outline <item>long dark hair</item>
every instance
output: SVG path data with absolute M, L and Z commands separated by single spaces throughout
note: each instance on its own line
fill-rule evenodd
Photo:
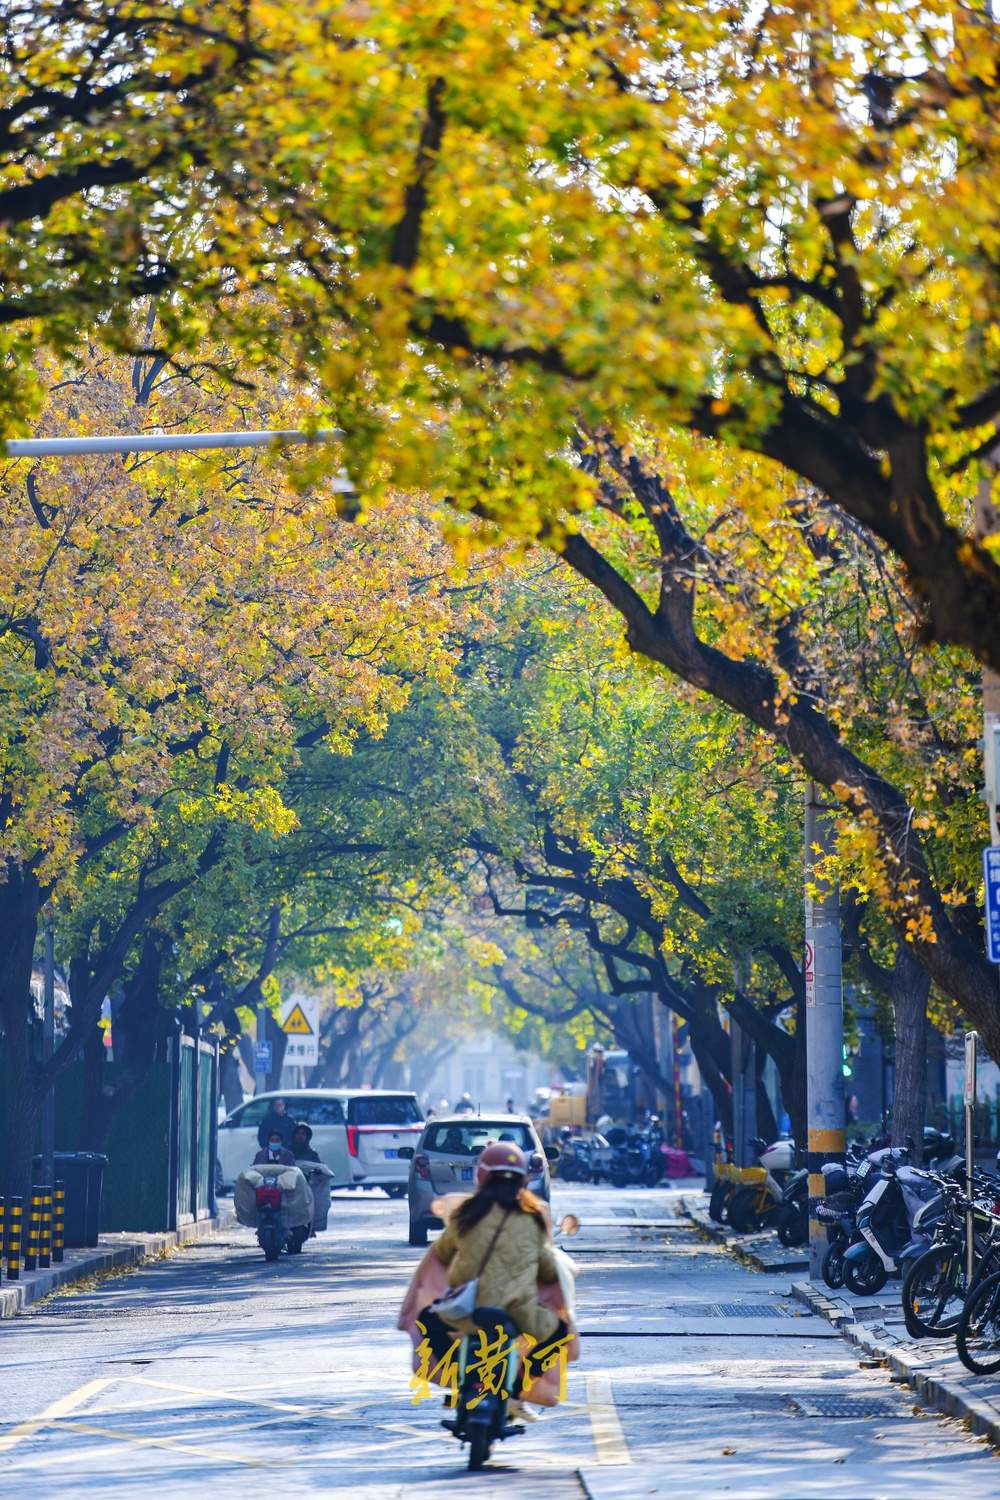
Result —
M 535 1216 L 540 1229 L 545 1232 L 545 1219 L 539 1200 L 523 1186 L 523 1179 L 517 1173 L 493 1172 L 488 1174 L 480 1188 L 461 1204 L 455 1215 L 455 1220 L 460 1233 L 467 1233 L 488 1214 L 495 1205 L 505 1209 Z

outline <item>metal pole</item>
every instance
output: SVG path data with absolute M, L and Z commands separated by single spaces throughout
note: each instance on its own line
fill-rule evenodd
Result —
M 974 1242 L 974 1216 L 971 1204 L 973 1188 L 974 1154 L 975 1106 L 977 1087 L 977 1053 L 978 1035 L 974 1030 L 965 1035 L 965 1067 L 964 1090 L 966 1193 L 971 1205 L 966 1211 L 966 1287 L 971 1286 L 975 1263 Z
M 143 452 L 165 452 L 272 447 L 284 445 L 318 445 L 341 440 L 345 435 L 340 429 L 317 429 L 313 431 L 293 429 L 289 430 L 264 430 L 171 434 L 151 432 L 132 434 L 93 435 L 68 438 L 11 439 L 4 444 L 8 458 L 33 457 L 56 457 Z M 353 484 L 344 474 L 331 481 L 334 488 L 343 492 L 353 492 Z
M 46 922 L 44 932 L 43 997 L 43 1060 L 47 1064 L 53 1055 L 55 1042 L 54 1021 L 54 936 L 52 920 L 50 916 Z M 46 1088 L 42 1108 L 41 1131 L 41 1177 L 44 1183 L 52 1183 L 55 1177 L 54 1166 L 55 1134 L 55 1102 L 54 1083 L 50 1080 Z
M 264 1063 L 264 1054 L 262 1049 L 267 1042 L 267 1030 L 268 1008 L 263 1004 L 259 1004 L 256 1013 L 255 1080 L 255 1093 L 260 1094 L 266 1091 L 269 1069 Z
M 819 801 L 814 781 L 807 784 L 805 814 L 805 968 L 807 1093 L 810 1277 L 818 1279 L 827 1241 L 824 1229 L 815 1216 L 815 1205 L 825 1190 L 821 1168 L 824 1161 L 843 1159 L 845 1152 L 845 1127 L 843 1061 L 843 1006 L 839 885 L 828 878 L 822 867 L 825 859 L 835 849 L 833 824 Z

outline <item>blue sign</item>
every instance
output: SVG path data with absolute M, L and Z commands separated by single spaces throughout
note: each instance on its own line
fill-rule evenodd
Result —
M 268 1041 L 255 1043 L 255 1073 L 270 1073 L 272 1066 L 272 1043 Z
M 984 849 L 983 856 L 985 891 L 985 918 L 987 953 L 989 960 L 996 964 L 1000 964 L 1000 847 L 994 846 Z

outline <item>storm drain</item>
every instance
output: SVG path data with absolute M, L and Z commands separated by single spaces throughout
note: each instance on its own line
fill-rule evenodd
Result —
M 907 1405 L 875 1397 L 826 1395 L 801 1395 L 789 1398 L 790 1404 L 796 1414 L 816 1418 L 836 1418 L 870 1420 L 909 1417 L 911 1413 Z
M 727 1303 L 692 1303 L 668 1304 L 659 1310 L 666 1316 L 676 1317 L 709 1318 L 779 1318 L 793 1315 L 782 1308 L 769 1304 L 753 1304 L 741 1302 Z
M 783 1310 L 772 1305 L 759 1305 L 736 1302 L 730 1303 L 717 1304 L 717 1315 L 727 1317 L 781 1317 L 786 1315 Z

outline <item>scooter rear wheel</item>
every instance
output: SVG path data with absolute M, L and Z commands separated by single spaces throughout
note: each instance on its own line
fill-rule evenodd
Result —
M 864 1258 L 857 1260 L 844 1260 L 844 1283 L 848 1290 L 859 1296 L 874 1296 L 886 1285 L 888 1274 L 883 1262 L 870 1249 Z
M 468 1464 L 468 1470 L 473 1471 L 480 1470 L 490 1455 L 491 1441 L 489 1431 L 484 1423 L 475 1423 L 468 1428 L 469 1455 Z
M 265 1261 L 274 1262 L 278 1260 L 281 1252 L 281 1237 L 274 1228 L 266 1228 L 258 1232 L 258 1241 L 264 1253 Z
M 822 1279 L 831 1290 L 839 1290 L 844 1284 L 844 1252 L 846 1247 L 842 1244 L 832 1242 L 827 1248 L 824 1254 L 821 1266 Z
M 731 1185 L 728 1181 L 720 1180 L 714 1184 L 710 1197 L 708 1212 L 711 1219 L 720 1224 L 724 1221 L 724 1216 L 726 1200 L 731 1190 Z

